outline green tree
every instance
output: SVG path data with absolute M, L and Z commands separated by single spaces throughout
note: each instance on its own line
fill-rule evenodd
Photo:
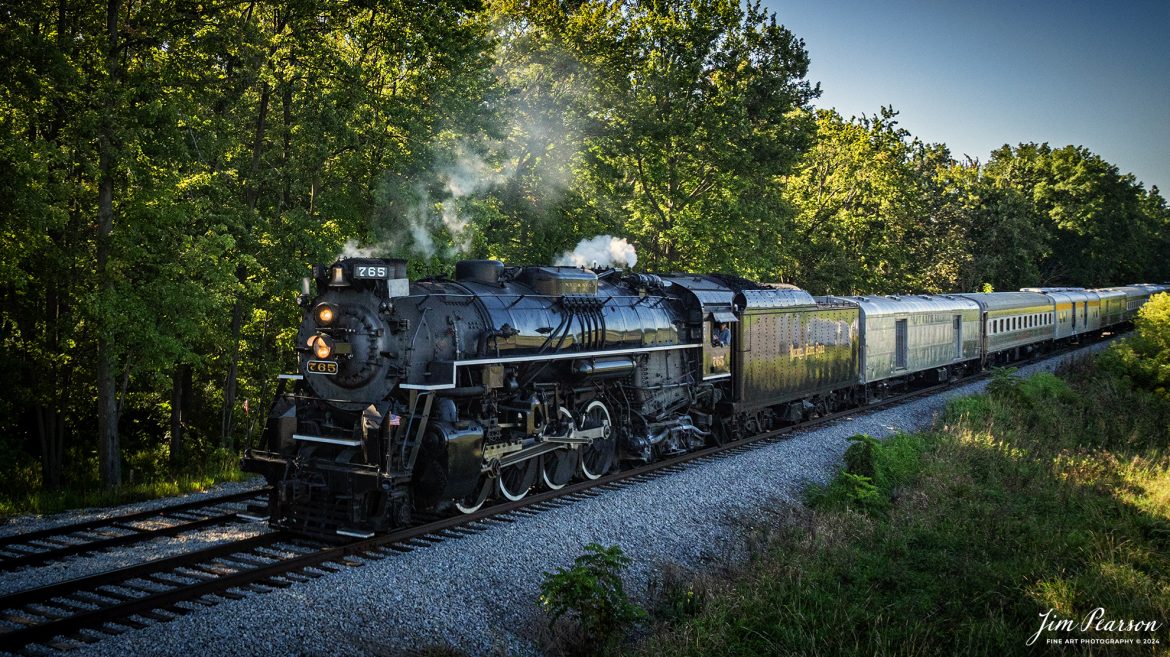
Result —
M 924 146 L 911 138 L 908 132 L 897 126 L 896 111 L 884 107 L 879 114 L 846 120 L 832 110 L 817 111 L 817 140 L 805 154 L 795 172 L 783 180 L 785 198 L 797 211 L 793 233 L 789 237 L 789 247 L 796 254 L 791 279 L 816 293 L 852 294 L 910 292 L 919 289 L 919 271 L 925 262 L 911 259 L 915 226 L 925 224 L 922 173 L 911 160 Z
M 805 80 L 809 60 L 801 41 L 753 2 L 745 4 L 728 0 L 680 0 L 676 2 L 649 2 L 598 13 L 600 25 L 574 24 L 592 35 L 570 31 L 580 45 L 580 58 L 597 73 L 597 93 L 604 111 L 597 118 L 597 134 L 589 139 L 589 186 L 607 196 L 623 199 L 626 231 L 636 239 L 648 267 L 698 270 L 733 267 L 743 274 L 763 274 L 771 264 L 769 256 L 787 219 L 784 213 L 749 214 L 750 204 L 739 204 L 738 199 L 767 194 L 775 177 L 788 171 L 811 140 L 813 127 L 807 108 L 819 91 Z
M 1160 197 L 1157 193 L 1147 193 L 1131 174 L 1121 174 L 1117 167 L 1083 147 L 1068 146 L 1055 150 L 1044 144 L 1028 143 L 1013 147 L 1005 146 L 995 151 L 985 168 L 986 174 L 1002 184 L 1018 190 L 1042 219 L 1042 230 L 1049 247 L 1040 263 L 1040 280 L 1045 283 L 1096 286 L 1127 284 L 1163 271 L 1164 253 L 1155 249 L 1165 243 L 1165 223 L 1158 210 Z
M 680 0 L 623 5 L 593 1 L 576 5 L 499 3 L 511 31 L 520 37 L 512 51 L 518 54 L 510 79 L 519 86 L 524 116 L 546 116 L 561 109 L 570 140 L 529 139 L 521 151 L 519 171 L 556 153 L 572 164 L 573 184 L 561 213 L 571 226 L 616 231 L 636 242 L 643 265 L 652 269 L 725 269 L 769 277 L 776 269 L 776 236 L 788 218 L 772 181 L 789 169 L 813 134 L 807 104 L 819 92 L 804 79 L 808 62 L 802 43 L 756 3 L 743 4 L 726 0 Z M 562 230 L 555 240 L 568 247 L 580 234 Z M 518 190 L 532 189 L 521 178 Z
M 0 157 L 14 175 L 0 183 L 3 224 L 5 281 L 0 288 L 5 363 L 26 382 L 4 424 L 37 436 L 46 484 L 58 483 L 66 454 L 83 464 L 96 445 L 101 478 L 108 486 L 119 483 L 123 432 L 135 446 L 156 443 L 169 423 L 173 459 L 179 454 L 183 431 L 230 446 L 237 431 L 240 392 L 258 402 L 271 375 L 287 364 L 297 310 L 290 295 L 307 263 L 334 257 L 346 239 L 378 235 L 370 220 L 386 216 L 375 191 L 388 176 L 417 174 L 432 167 L 436 151 L 489 122 L 479 111 L 492 80 L 488 31 L 472 4 L 455 2 L 418 7 L 394 2 L 324 7 L 295 1 L 207 6 L 196 13 L 175 3 L 82 5 L 18 2 L 6 4 L 0 60 L 13 77 L 0 101 Z
M 981 290 L 986 284 L 997 290 L 1015 290 L 1044 283 L 1039 266 L 1049 252 L 1048 239 L 1041 218 L 1021 191 L 985 173 L 977 163 L 955 164 L 940 172 L 940 176 L 957 209 L 960 232 L 956 240 L 963 252 L 956 277 L 954 290 Z

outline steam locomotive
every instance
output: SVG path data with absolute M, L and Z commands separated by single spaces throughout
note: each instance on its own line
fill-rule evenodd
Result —
M 243 469 L 263 474 L 273 487 L 269 507 L 273 526 L 319 537 L 363 537 L 408 524 L 416 511 L 452 509 L 471 514 L 492 498 L 519 500 L 535 489 L 559 489 L 575 479 L 596 479 L 625 463 L 648 462 L 871 401 L 918 382 L 951 380 L 978 370 L 988 362 L 1018 358 L 1060 340 L 1073 340 L 1127 321 L 1157 286 L 1100 291 L 1044 290 L 1014 293 L 900 297 L 813 297 L 805 291 L 723 275 L 657 275 L 546 266 L 510 267 L 489 259 L 458 262 L 454 277 L 408 281 L 403 260 L 353 258 L 314 268 L 315 295 L 308 279 L 300 299 L 305 314 L 296 338 L 300 373 L 282 376 L 259 447 L 245 451 Z

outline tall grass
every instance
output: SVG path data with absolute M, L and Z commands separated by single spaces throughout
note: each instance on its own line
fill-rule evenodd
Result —
M 710 597 L 698 614 L 660 629 L 636 649 L 640 654 L 739 655 L 895 655 L 1032 654 L 1046 646 L 1027 646 L 1044 613 L 1077 620 L 1101 606 L 1109 618 L 1158 621 L 1162 628 L 1154 633 L 1046 632 L 1038 638 L 1138 638 L 1161 643 L 1108 645 L 1109 653 L 1170 655 L 1170 404 L 1170 400 L 1083 360 L 1057 376 L 1043 374 L 1023 380 L 1001 372 L 984 395 L 953 401 L 935 431 L 878 442 L 860 437 L 845 456 L 849 467 L 828 486 L 809 492 L 809 504 L 770 536 L 765 548 L 725 591 Z M 1060 645 L 1061 654 L 1100 654 L 1102 646 Z

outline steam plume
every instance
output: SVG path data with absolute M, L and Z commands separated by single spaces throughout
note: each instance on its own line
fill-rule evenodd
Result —
M 636 249 L 624 238 L 618 238 L 607 235 L 602 235 L 587 239 L 581 240 L 573 250 L 564 252 L 556 261 L 555 265 L 597 268 L 617 266 L 634 267 L 637 262 Z

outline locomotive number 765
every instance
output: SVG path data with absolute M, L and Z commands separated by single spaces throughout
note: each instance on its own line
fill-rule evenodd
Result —
M 360 265 L 355 267 L 354 278 L 367 279 L 383 279 L 387 278 L 388 272 L 388 268 L 384 266 L 364 266 Z

